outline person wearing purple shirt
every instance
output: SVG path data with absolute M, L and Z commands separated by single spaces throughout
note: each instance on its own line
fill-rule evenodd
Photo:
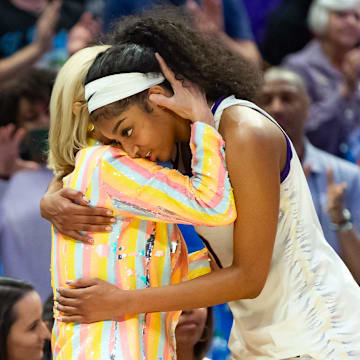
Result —
M 360 65 L 360 50 L 358 46 L 360 42 L 360 0 L 314 0 L 311 6 L 308 19 L 311 31 L 315 34 L 315 38 L 302 50 L 285 58 L 282 64 L 298 73 L 304 80 L 312 102 L 306 124 L 306 132 L 311 142 L 318 147 L 329 152 L 343 157 L 346 150 L 345 144 L 348 136 L 360 123 L 360 92 L 359 87 Z
M 43 167 L 37 170 L 25 170 L 17 172 L 8 182 L 6 191 L 0 201 L 0 262 L 2 265 L 3 276 L 7 276 L 23 280 L 32 283 L 44 302 L 51 292 L 50 275 L 50 265 L 51 243 L 49 239 L 51 231 L 51 227 L 49 223 L 40 216 L 40 210 L 39 206 L 40 200 L 45 192 L 49 183 L 53 176 L 52 171 Z
M 277 68 L 273 67 L 266 71 L 264 75 L 264 83 L 259 96 L 259 102 L 264 109 L 275 118 L 290 138 L 301 161 L 305 173 L 317 214 L 319 219 L 326 239 L 332 247 L 342 258 L 359 284 L 360 282 L 360 266 L 358 261 L 360 250 L 360 168 L 353 164 L 340 158 L 314 147 L 304 136 L 304 125 L 310 103 L 304 83 L 299 75 L 285 68 Z

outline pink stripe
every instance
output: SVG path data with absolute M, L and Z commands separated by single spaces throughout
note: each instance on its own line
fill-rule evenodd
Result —
M 130 321 L 132 320 L 126 320 L 125 316 L 123 316 L 119 318 L 118 327 L 118 334 L 121 344 L 121 349 L 123 353 L 124 357 L 122 358 L 131 360 L 132 359 L 131 354 L 129 348 L 130 348 L 130 344 L 128 342 L 128 337 L 126 324 L 127 322 L 128 321 L 132 322 Z
M 86 345 L 87 341 L 86 342 L 88 335 L 88 329 L 89 325 L 87 324 L 81 324 L 80 327 L 80 344 L 84 344 Z M 80 351 L 78 359 L 81 360 L 86 360 L 86 354 L 87 346 L 81 346 L 80 347 Z
M 113 354 L 112 353 L 115 347 L 115 327 L 116 321 L 112 321 L 111 329 L 110 334 L 109 350 L 109 354 Z
M 101 156 L 107 149 L 107 147 L 101 147 L 97 149 L 92 151 L 91 152 L 91 155 L 87 158 L 85 164 L 83 163 L 86 157 L 85 155 L 82 159 L 83 161 L 76 167 L 79 168 L 84 167 L 81 186 L 81 191 L 86 191 L 89 181 L 90 177 L 89 179 L 88 173 L 91 171 L 91 167 L 96 167 L 96 162 L 94 165 L 94 162 L 98 156 Z
M 139 161 L 135 161 L 127 156 L 123 156 L 121 160 L 123 164 L 143 177 L 149 179 L 153 178 L 160 182 L 164 183 L 171 188 L 185 196 L 190 200 L 193 200 L 193 193 L 186 187 L 176 182 L 173 182 L 170 177 L 169 177 L 163 173 L 159 172 L 154 173 L 139 164 Z M 217 192 L 214 197 L 214 198 L 201 205 L 205 208 L 210 208 L 215 207 L 222 201 L 223 197 L 223 189 L 224 180 L 226 172 L 222 165 L 220 165 L 219 174 L 219 180 L 222 180 L 217 182 Z M 197 152 L 193 151 L 193 155 L 194 159 L 193 161 L 197 161 L 196 157 L 196 153 Z M 223 159 L 219 149 L 219 155 L 221 158 L 221 164 Z M 217 142 L 217 146 L 219 146 L 219 139 Z
M 171 178 L 164 174 L 158 171 L 154 173 L 150 171 L 136 162 L 132 159 L 125 156 L 122 160 L 123 164 L 137 173 L 146 179 L 150 179 L 153 178 L 165 184 L 187 197 L 191 200 L 193 199 L 193 193 L 191 193 L 187 187 L 185 187 L 178 183 L 172 181 Z M 154 164 L 155 167 L 156 165 L 159 170 L 159 166 Z

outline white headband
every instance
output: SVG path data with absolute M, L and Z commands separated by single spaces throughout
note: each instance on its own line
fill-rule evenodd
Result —
M 90 114 L 97 109 L 104 106 L 139 93 L 155 85 L 162 83 L 165 79 L 162 74 L 156 73 L 148 73 L 148 74 L 133 72 L 135 73 L 125 73 L 112 75 L 97 79 L 85 85 L 85 97 L 88 102 L 88 110 Z

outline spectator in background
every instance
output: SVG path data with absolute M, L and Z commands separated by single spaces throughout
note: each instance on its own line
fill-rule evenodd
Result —
M 78 22 L 73 27 L 70 31 L 68 36 L 67 45 L 68 55 L 70 56 L 81 49 L 89 46 L 94 44 L 100 35 L 102 26 L 102 20 L 105 2 L 105 0 L 84 0 L 84 12 L 81 16 Z
M 284 68 L 271 68 L 264 73 L 264 83 L 259 99 L 261 106 L 276 119 L 289 136 L 303 165 L 316 210 L 325 236 L 328 242 L 342 258 L 352 273 L 355 279 L 360 283 L 360 268 L 359 264 L 360 244 L 360 170 L 357 166 L 323 151 L 310 144 L 304 133 L 304 127 L 310 104 L 310 100 L 307 94 L 305 85 L 299 75 Z
M 45 340 L 50 338 L 50 333 L 42 319 L 42 305 L 39 295 L 32 286 L 19 280 L 10 278 L 0 277 L 0 360 L 41 360 L 44 354 L 43 349 Z
M 20 157 L 20 144 L 28 130 L 49 126 L 49 113 L 48 108 L 51 92 L 55 77 L 55 72 L 44 69 L 29 69 L 29 70 L 7 82 L 0 89 L 0 176 L 3 185 L 7 184 L 4 181 L 9 179 L 16 171 L 23 169 L 37 169 L 39 166 L 27 158 L 26 154 L 23 153 L 23 158 Z
M 256 43 L 259 44 L 263 41 L 265 35 L 266 25 L 269 14 L 273 12 L 278 7 L 282 0 L 252 0 L 250 1 L 245 1 L 244 4 L 246 8 Z
M 207 308 L 201 308 L 192 310 L 184 311 L 181 314 L 175 331 L 176 339 L 176 346 L 177 360 L 205 360 L 204 356 L 205 356 L 210 347 L 212 339 L 213 323 L 213 316 L 212 307 Z
M 0 19 L 0 78 L 1 82 L 32 66 L 47 52 L 51 49 L 57 23 L 60 16 L 61 0 L 55 0 L 47 6 L 45 1 L 40 0 L 36 1 L 3 0 L 1 4 Z
M 305 127 L 310 141 L 316 146 L 333 154 L 343 156 L 346 150 L 343 146 L 349 135 L 360 123 L 360 92 L 359 87 L 360 65 L 360 51 L 358 47 L 360 40 L 360 0 L 314 0 L 309 11 L 309 27 L 316 37 L 302 50 L 285 58 L 284 64 L 301 75 L 306 85 L 308 93 L 312 101 Z
M 10 126 L 19 128 L 13 138 L 8 131 L 9 136 L 4 138 L 4 143 L 0 142 L 0 161 L 8 179 L 0 201 L 0 262 L 3 268 L 3 275 L 23 279 L 32 282 L 44 301 L 51 291 L 50 278 L 50 249 L 51 245 L 48 240 L 51 226 L 40 216 L 39 202 L 52 176 L 52 172 L 45 167 L 45 158 L 47 139 L 47 128 L 49 124 L 48 106 L 55 75 L 53 71 L 42 69 L 34 69 L 19 77 L 7 89 L 13 91 L 13 108 L 8 108 L 12 116 L 11 120 L 14 124 L 7 125 L 8 130 Z M 1 112 L 2 119 L 6 116 L 6 112 Z M 26 161 L 20 158 L 20 152 L 23 157 Z M 6 146 L 10 145 L 10 149 Z
M 156 4 L 172 4 L 178 6 L 182 5 L 187 7 L 190 12 L 194 14 L 195 24 L 201 31 L 207 31 L 216 32 L 230 49 L 255 62 L 260 64 L 261 57 L 254 40 L 246 10 L 242 0 L 165 0 L 161 1 L 151 0 L 107 0 L 106 3 L 103 22 L 105 31 L 110 31 L 112 23 L 121 17 L 126 15 L 135 14 Z
M 263 38 L 260 43 L 260 50 L 263 57 L 266 62 L 272 65 L 276 65 L 280 64 L 284 57 L 289 54 L 300 50 L 310 41 L 312 36 L 308 28 L 306 20 L 308 11 L 312 0 L 282 0 L 274 10 L 270 12 L 267 19 Z
M 52 330 L 54 323 L 54 316 L 53 311 L 54 303 L 53 294 L 51 293 L 46 300 L 43 305 L 43 314 L 42 319 L 46 325 L 51 334 Z M 45 340 L 44 351 L 44 355 L 42 360 L 52 360 L 51 341 L 48 339 Z
M 30 66 L 36 63 L 42 67 L 59 68 L 66 60 L 68 56 L 68 45 L 71 52 L 75 51 L 79 46 L 79 40 L 86 43 L 90 42 L 99 29 L 98 21 L 94 18 L 100 18 L 102 13 L 102 0 L 3 0 L 1 4 L 0 19 L 0 60 L 0 79 L 9 77 L 25 66 Z M 68 35 L 70 38 L 68 44 Z

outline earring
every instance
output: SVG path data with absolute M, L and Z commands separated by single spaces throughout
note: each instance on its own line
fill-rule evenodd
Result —
M 94 124 L 93 123 L 89 123 L 88 127 L 88 131 L 91 132 L 94 130 Z

